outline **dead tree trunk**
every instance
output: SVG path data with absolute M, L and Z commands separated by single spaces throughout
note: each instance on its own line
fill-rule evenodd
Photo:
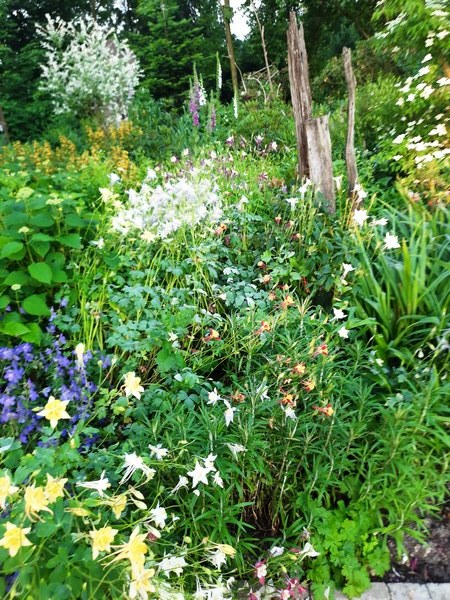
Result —
M 348 196 L 355 205 L 355 187 L 358 181 L 358 176 L 354 143 L 355 113 L 355 98 L 356 80 L 353 72 L 351 58 L 351 50 L 347 48 L 343 48 L 343 57 L 345 76 L 348 89 L 348 117 L 347 136 L 345 152 L 346 165 L 348 181 Z
M 4 142 L 8 143 L 9 141 L 9 137 L 7 124 L 4 115 L 2 108 L 0 106 L 0 140 L 3 135 L 3 138 Z
M 298 170 L 301 178 L 309 177 L 308 150 L 306 131 L 306 122 L 312 117 L 312 103 L 309 79 L 307 56 L 305 44 L 302 23 L 298 29 L 295 12 L 291 12 L 289 19 L 289 26 L 287 34 L 288 44 L 288 64 L 292 103 L 295 121 L 298 153 Z
M 302 24 L 298 29 L 295 12 L 290 12 L 288 34 L 288 63 L 292 103 L 296 128 L 298 155 L 298 170 L 301 178 L 309 177 L 315 188 L 323 197 L 325 210 L 329 213 L 335 213 L 335 195 L 331 151 L 331 143 L 327 116 L 312 118 L 312 102 L 309 78 L 307 57 Z
M 333 170 L 331 148 L 331 142 L 328 123 L 328 115 L 307 120 L 306 127 L 308 150 L 308 157 L 310 173 L 310 178 L 316 188 L 323 196 L 326 204 L 325 209 L 330 214 L 334 214 L 336 209 L 335 204 L 335 189 L 333 175 Z

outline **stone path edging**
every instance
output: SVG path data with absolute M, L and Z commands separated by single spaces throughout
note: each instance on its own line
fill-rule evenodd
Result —
M 395 583 L 388 584 L 382 583 L 373 583 L 371 588 L 360 596 L 358 600 L 450 600 L 450 583 L 438 584 Z M 348 600 L 347 596 L 338 591 L 335 595 L 335 600 Z

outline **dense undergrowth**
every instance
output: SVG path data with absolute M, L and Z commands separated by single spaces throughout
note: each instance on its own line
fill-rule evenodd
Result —
M 389 540 L 394 539 L 402 556 L 404 534 L 426 541 L 425 517 L 440 509 L 447 486 L 449 367 L 450 238 L 445 183 L 448 172 L 444 84 L 427 112 L 411 104 L 404 134 L 391 119 L 392 100 L 403 94 L 394 75 L 378 87 L 370 82 L 360 90 L 358 132 L 361 205 L 353 211 L 346 197 L 343 156 L 345 107 L 339 100 L 330 105 L 337 192 L 337 215 L 326 215 L 310 182 L 297 180 L 294 127 L 289 106 L 276 99 L 240 104 L 238 113 L 217 103 L 211 128 L 211 105 L 198 110 L 199 125 L 188 112 L 177 119 L 141 94 L 119 127 L 67 121 L 51 125 L 43 140 L 5 145 L 0 152 L 0 410 L 1 597 L 10 598 L 176 598 L 301 598 L 307 584 L 318 598 L 332 598 L 337 588 L 354 597 L 390 567 Z M 417 123 L 413 110 L 423 115 L 422 130 L 434 128 L 429 139 L 410 141 Z

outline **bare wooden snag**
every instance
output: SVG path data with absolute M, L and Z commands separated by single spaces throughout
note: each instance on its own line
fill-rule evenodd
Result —
M 329 131 L 328 116 L 323 116 L 311 119 L 306 122 L 306 128 L 308 151 L 308 157 L 310 172 L 310 178 L 316 188 L 323 196 L 326 204 L 325 209 L 330 214 L 334 214 L 336 210 L 335 195 L 335 188 L 334 184 L 330 134 Z
M 302 23 L 298 28 L 295 12 L 290 12 L 289 25 L 287 34 L 288 46 L 288 63 L 291 94 L 296 130 L 298 157 L 298 171 L 301 178 L 309 177 L 316 190 L 321 193 L 325 201 L 325 209 L 330 213 L 335 213 L 335 193 L 332 164 L 331 149 L 331 143 L 327 116 L 312 118 L 312 103 L 307 56 Z
M 291 95 L 293 109 L 295 122 L 298 154 L 298 169 L 300 178 L 309 177 L 308 150 L 306 130 L 306 122 L 312 117 L 312 104 L 306 48 L 304 38 L 303 26 L 297 27 L 297 21 L 295 13 L 291 11 L 289 19 L 289 25 L 287 34 L 288 46 L 288 65 Z
M 353 204 L 360 203 L 360 199 L 356 200 L 355 188 L 358 181 L 358 174 L 355 154 L 354 139 L 355 117 L 355 100 L 356 80 L 353 72 L 351 58 L 351 50 L 344 47 L 343 52 L 344 71 L 348 89 L 348 117 L 347 136 L 345 152 L 346 165 L 348 180 L 348 197 L 352 200 Z

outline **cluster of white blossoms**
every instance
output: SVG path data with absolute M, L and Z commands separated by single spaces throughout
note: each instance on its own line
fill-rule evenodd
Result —
M 53 19 L 47 14 L 47 25 L 36 27 L 42 39 L 42 45 L 46 52 L 46 64 L 42 66 L 42 74 L 41 89 L 47 92 L 51 95 L 56 114 L 71 112 L 78 115 L 94 114 L 102 117 L 108 121 L 116 121 L 125 116 L 129 105 L 139 81 L 140 73 L 138 61 L 126 42 L 119 40 L 112 30 L 103 27 L 89 17 L 68 23 L 59 18 Z
M 174 181 L 170 180 L 164 184 L 153 187 L 144 181 L 139 191 L 129 190 L 128 195 L 128 201 L 111 220 L 113 230 L 125 235 L 131 232 L 140 232 L 141 239 L 150 243 L 158 239 L 166 240 L 179 229 L 184 226 L 193 227 L 202 222 L 217 223 L 222 215 L 222 204 L 218 193 L 218 189 L 212 177 L 207 177 L 197 170 L 193 170 L 191 174 Z

